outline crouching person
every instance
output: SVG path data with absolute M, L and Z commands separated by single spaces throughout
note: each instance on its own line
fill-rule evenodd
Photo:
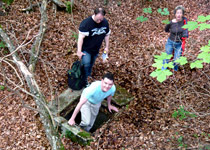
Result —
M 81 111 L 81 121 L 80 126 L 85 130 L 89 132 L 89 131 L 92 127 L 98 114 L 99 110 L 101 106 L 101 102 L 106 98 L 107 98 L 108 108 L 110 112 L 113 110 L 117 112 L 118 112 L 118 109 L 112 105 L 111 104 L 111 100 L 114 95 L 116 88 L 114 84 L 114 79 L 113 74 L 109 73 L 108 73 L 104 75 L 101 81 L 97 81 L 93 82 L 90 86 L 84 89 L 80 98 L 80 100 L 75 109 L 69 121 L 68 120 L 69 125 L 74 125 L 75 123 L 75 119 L 79 111 Z

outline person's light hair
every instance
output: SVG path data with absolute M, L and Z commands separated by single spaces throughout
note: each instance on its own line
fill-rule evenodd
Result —
M 182 10 L 183 16 L 185 12 L 185 8 L 181 5 L 179 5 L 175 7 L 177 8 L 174 9 L 174 16 L 176 14 L 177 10 Z

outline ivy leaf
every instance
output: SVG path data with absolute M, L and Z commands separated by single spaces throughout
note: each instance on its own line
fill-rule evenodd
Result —
M 186 65 L 184 64 L 188 63 L 187 58 L 185 57 L 180 57 L 180 58 L 175 61 L 176 62 L 181 64 L 179 65 Z
M 210 46 L 210 39 L 208 42 L 208 46 Z
M 144 13 L 148 13 L 151 14 L 152 13 L 152 9 L 150 8 L 144 8 L 143 11 Z
M 200 22 L 205 22 L 207 20 L 205 16 L 198 16 L 198 17 L 197 21 Z
M 182 28 L 187 29 L 190 31 L 195 29 L 198 28 L 198 23 L 193 21 L 189 21 L 186 25 L 182 26 Z
M 203 68 L 203 63 L 202 65 L 203 61 L 204 60 L 196 60 L 196 61 L 190 64 L 190 68 L 192 69 L 195 68 Z
M 210 24 L 203 23 L 198 25 L 199 27 L 200 25 L 200 29 L 201 31 L 206 29 L 210 29 Z
M 163 20 L 162 23 L 167 24 L 171 23 L 170 22 L 167 18 L 166 20 Z
M 140 16 L 135 19 L 141 22 L 147 21 L 148 19 L 149 18 L 142 16 Z

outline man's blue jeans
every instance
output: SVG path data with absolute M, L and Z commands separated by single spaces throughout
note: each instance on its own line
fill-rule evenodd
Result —
M 168 39 L 165 46 L 165 50 L 168 55 L 174 54 L 172 55 L 174 55 L 173 60 L 174 61 L 178 59 L 179 59 L 182 54 L 182 42 L 175 42 L 169 39 Z M 174 63 L 174 70 L 177 71 L 178 69 L 178 64 L 176 63 Z M 163 64 L 170 62 L 168 61 L 170 60 L 167 59 L 163 60 Z
M 82 52 L 86 54 L 87 55 L 83 55 L 82 58 L 82 64 L 84 65 L 85 77 L 86 83 L 87 81 L 88 76 L 91 76 L 92 68 L 98 55 L 99 54 L 92 55 L 94 54 L 90 54 L 85 51 Z

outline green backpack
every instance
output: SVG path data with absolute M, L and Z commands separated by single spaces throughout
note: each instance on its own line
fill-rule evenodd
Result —
M 68 70 L 68 84 L 69 88 L 71 88 L 73 90 L 80 90 L 85 86 L 84 73 L 84 67 L 81 63 L 80 61 L 75 61 L 77 62 L 74 62 L 70 70 Z

